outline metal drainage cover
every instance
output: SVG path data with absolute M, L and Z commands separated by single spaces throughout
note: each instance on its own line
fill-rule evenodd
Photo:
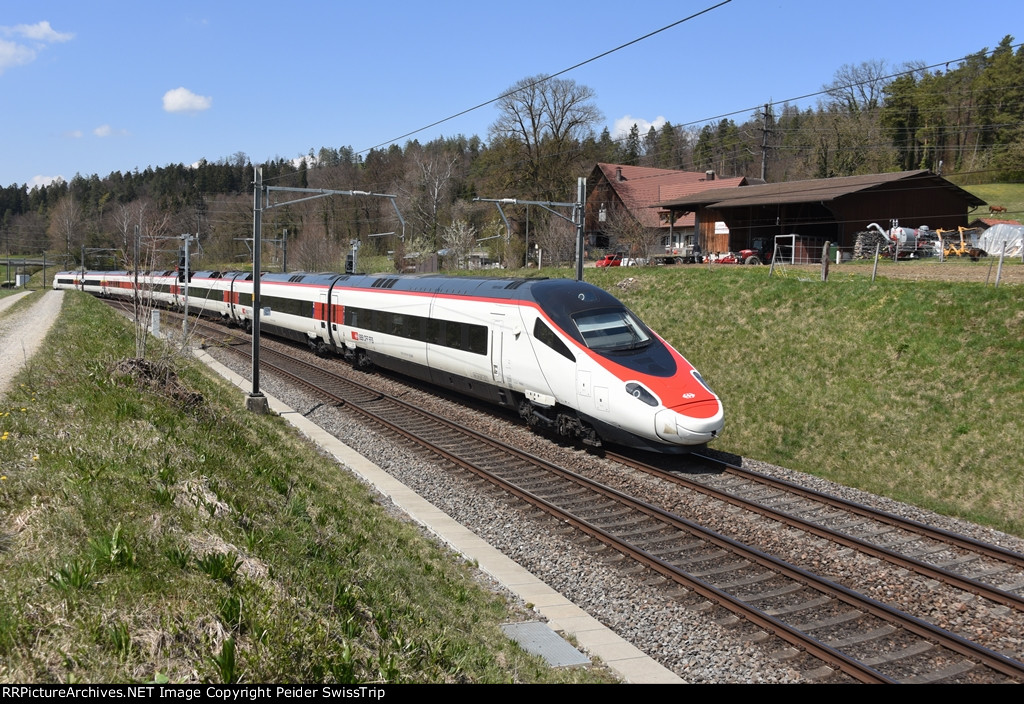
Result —
M 543 657 L 550 666 L 557 667 L 570 667 L 590 664 L 591 660 L 562 638 L 543 622 L 526 622 L 513 624 L 504 624 L 500 627 L 504 633 L 528 652 Z

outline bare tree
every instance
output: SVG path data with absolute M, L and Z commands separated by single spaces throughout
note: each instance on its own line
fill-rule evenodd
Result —
M 8 250 L 36 253 L 44 251 L 48 249 L 47 230 L 47 222 L 45 217 L 37 211 L 31 211 L 16 216 L 12 219 L 6 237 Z M 14 242 L 12 243 L 12 234 Z
M 535 242 L 540 250 L 541 265 L 556 265 L 573 261 L 575 253 L 575 227 L 572 223 L 556 217 L 552 217 L 542 224 L 540 224 L 533 230 Z
M 68 261 L 72 261 L 72 245 L 77 250 L 82 243 L 82 209 L 70 193 L 60 199 L 52 212 L 48 231 L 52 242 L 57 247 L 63 247 Z
M 116 246 L 120 252 L 118 257 L 123 263 L 124 268 L 130 270 L 135 267 L 136 247 L 141 251 L 147 247 L 143 243 L 153 242 L 171 234 L 171 219 L 169 214 L 159 210 L 147 199 L 137 199 L 129 203 L 117 205 L 108 217 L 116 235 Z M 149 262 L 156 254 L 155 248 L 150 258 L 140 256 L 140 265 L 150 269 L 158 264 L 155 260 Z M 138 226 L 139 243 L 135 242 L 136 228 Z
M 455 168 L 461 159 L 461 155 L 443 152 L 436 149 L 418 151 L 413 158 L 410 168 L 410 176 L 415 193 L 409 195 L 415 218 L 419 223 L 419 231 L 435 243 L 438 232 L 441 208 L 449 198 Z
M 659 243 L 662 234 L 656 229 L 646 227 L 623 208 L 613 208 L 603 227 L 604 231 L 615 239 L 620 245 L 627 248 L 629 256 L 636 258 L 649 257 Z
M 862 62 L 858 65 L 844 64 L 834 74 L 833 81 L 822 87 L 831 98 L 834 106 L 853 114 L 874 110 L 881 104 L 885 88 L 888 84 L 886 61 L 877 59 Z
M 143 274 L 142 271 L 151 272 L 156 269 L 157 249 L 158 243 L 154 238 L 139 242 L 140 249 L 138 253 L 139 261 L 133 272 L 134 297 L 133 295 L 135 354 L 137 359 L 144 359 L 146 356 L 153 311 L 156 304 L 153 294 L 154 285 L 152 274 Z
M 301 219 L 303 223 L 301 234 L 289 240 L 289 257 L 298 270 L 317 271 L 343 270 L 339 265 L 343 260 L 344 248 L 337 238 L 330 236 L 327 221 L 319 207 L 320 201 L 308 201 L 294 206 L 302 215 Z
M 595 94 L 591 88 L 566 79 L 551 78 L 543 74 L 519 80 L 497 101 L 499 117 L 489 130 L 492 141 L 502 143 L 506 148 L 515 147 L 514 153 L 508 154 L 505 159 L 514 159 L 504 167 L 521 175 L 519 182 L 522 195 L 550 200 L 565 196 L 570 192 L 580 143 L 602 116 L 594 102 Z
M 459 219 L 443 229 L 442 234 L 442 240 L 443 246 L 446 251 L 445 258 L 446 268 L 462 269 L 466 267 L 466 258 L 474 247 L 478 234 L 476 228 L 463 219 Z

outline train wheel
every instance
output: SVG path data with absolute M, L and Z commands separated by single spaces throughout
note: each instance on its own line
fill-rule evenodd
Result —
M 553 425 L 547 417 L 543 415 L 542 411 L 530 401 L 522 397 L 518 405 L 518 412 L 522 420 L 526 422 L 529 427 L 536 428 L 539 426 L 550 427 Z
M 558 417 L 557 430 L 559 434 L 564 437 L 572 437 L 578 439 L 583 445 L 594 448 L 599 448 L 603 445 L 601 439 L 596 432 L 593 427 L 583 422 L 577 416 L 560 413 Z
M 372 361 L 371 361 L 362 349 L 356 351 L 353 360 L 353 365 L 356 369 L 363 370 L 369 370 L 373 365 Z

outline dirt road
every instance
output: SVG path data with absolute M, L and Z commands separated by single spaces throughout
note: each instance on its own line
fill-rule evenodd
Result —
M 0 299 L 0 398 L 5 394 L 13 378 L 41 347 L 43 339 L 57 318 L 63 301 L 63 291 L 47 291 L 29 307 L 13 313 L 6 312 L 30 292 L 18 294 Z

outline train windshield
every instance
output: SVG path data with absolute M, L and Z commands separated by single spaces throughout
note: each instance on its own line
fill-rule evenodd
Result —
M 597 351 L 620 351 L 641 349 L 651 344 L 651 338 L 641 323 L 627 310 L 623 308 L 616 310 L 608 310 L 578 313 L 572 317 L 584 341 L 590 349 Z

